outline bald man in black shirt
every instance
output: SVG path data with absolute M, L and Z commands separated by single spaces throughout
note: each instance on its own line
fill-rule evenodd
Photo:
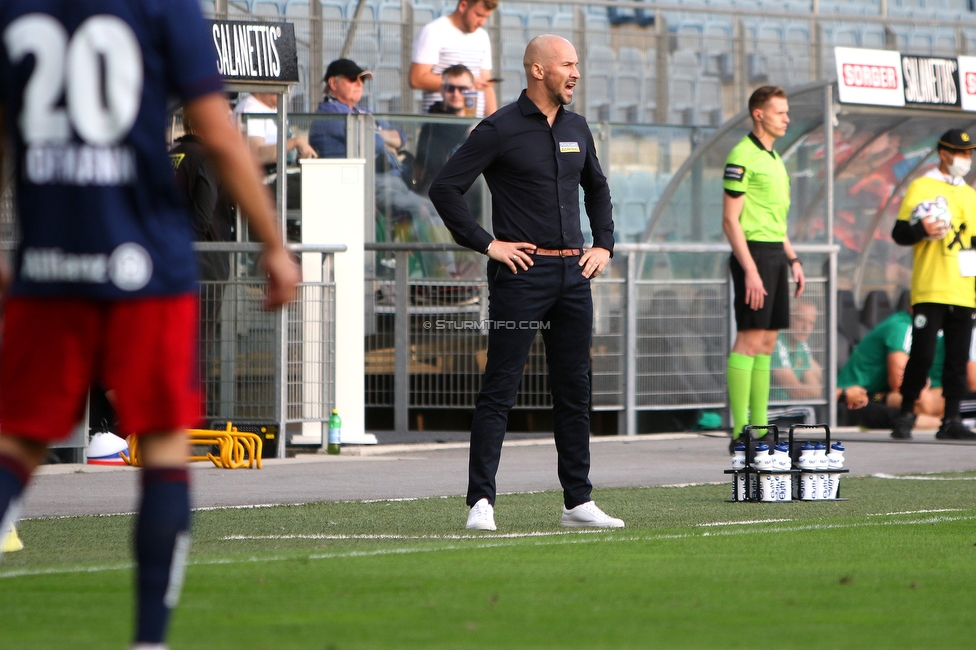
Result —
M 428 195 L 457 242 L 488 256 L 487 273 L 489 288 L 489 329 L 487 363 L 472 425 L 467 503 L 470 507 L 467 529 L 496 530 L 493 507 L 496 495 L 495 477 L 508 418 L 535 333 L 541 330 L 545 343 L 554 415 L 554 433 L 558 456 L 558 474 L 564 493 L 563 526 L 620 528 L 625 522 L 607 515 L 592 502 L 589 475 L 589 374 L 592 315 L 590 280 L 604 270 L 613 252 L 613 228 L 609 187 L 598 161 L 592 136 L 584 117 L 566 111 L 580 76 L 575 48 L 562 37 L 542 35 L 529 42 L 523 59 L 528 87 L 516 101 L 483 120 L 437 176 Z M 494 238 L 475 220 L 462 196 L 482 172 L 492 194 Z M 583 250 L 578 194 L 581 186 L 594 240 L 593 248 Z

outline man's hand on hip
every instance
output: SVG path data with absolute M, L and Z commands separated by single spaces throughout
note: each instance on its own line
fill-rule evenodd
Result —
M 504 264 L 507 265 L 513 274 L 517 274 L 518 270 L 516 264 L 524 271 L 534 264 L 531 256 L 535 251 L 537 247 L 533 244 L 526 242 L 508 242 L 495 239 L 491 243 L 487 253 L 488 257 Z

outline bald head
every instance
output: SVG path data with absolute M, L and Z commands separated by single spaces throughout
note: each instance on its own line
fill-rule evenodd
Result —
M 533 38 L 527 45 L 523 58 L 523 63 L 527 77 L 531 76 L 531 70 L 534 63 L 546 67 L 562 55 L 568 55 L 575 59 L 575 49 L 569 41 L 559 36 L 549 34 L 545 34 Z
M 571 43 L 562 37 L 547 34 L 535 37 L 527 45 L 523 59 L 526 75 L 528 97 L 551 119 L 558 108 L 572 103 L 575 85 L 579 79 L 578 60 L 575 49 Z

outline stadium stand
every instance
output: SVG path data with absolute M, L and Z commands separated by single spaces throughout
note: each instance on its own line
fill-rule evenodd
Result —
M 795 85 L 812 81 L 816 74 L 833 77 L 833 45 L 882 48 L 895 47 L 918 54 L 947 54 L 976 50 L 976 16 L 967 0 L 888 0 L 888 15 L 895 19 L 916 18 L 941 23 L 880 22 L 881 0 L 820 0 L 818 20 L 811 22 L 812 0 L 672 0 L 667 4 L 683 6 L 683 12 L 658 11 L 655 2 L 647 0 L 643 9 L 577 4 L 546 5 L 527 2 L 502 2 L 493 21 L 503 83 L 500 94 L 503 102 L 515 99 L 525 78 L 521 71 L 521 51 L 526 41 L 538 33 L 553 32 L 574 38 L 579 13 L 585 26 L 584 60 L 587 87 L 585 111 L 590 119 L 640 123 L 664 120 L 674 124 L 715 125 L 728 116 L 723 109 L 735 95 L 736 33 L 746 37 L 744 68 L 748 85 L 767 83 Z M 404 15 L 398 0 L 366 0 L 350 54 L 351 58 L 378 71 L 369 99 L 372 111 L 411 110 L 414 98 L 399 98 L 401 78 L 395 71 L 404 65 L 404 51 L 398 27 Z M 295 22 L 300 47 L 307 47 L 309 2 L 321 2 L 324 29 L 324 49 L 326 61 L 338 57 L 358 0 L 237 0 L 228 4 L 229 13 L 239 18 L 249 14 L 265 19 L 287 19 Z M 454 0 L 410 0 L 414 33 L 431 20 L 453 10 Z M 668 74 L 667 110 L 660 114 L 657 64 L 662 52 L 666 52 Z M 295 106 L 311 110 L 319 88 L 307 90 L 309 106 Z M 670 41 L 662 50 L 657 41 L 661 27 Z M 214 14 L 214 0 L 201 0 L 204 12 Z M 735 14 L 709 13 L 719 8 L 735 10 Z

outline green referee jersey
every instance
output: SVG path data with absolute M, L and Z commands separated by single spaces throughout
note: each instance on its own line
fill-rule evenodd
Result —
M 912 342 L 912 317 L 907 311 L 898 311 L 884 320 L 868 333 L 855 348 L 848 361 L 838 374 L 838 387 L 845 388 L 856 385 L 865 388 L 870 394 L 889 390 L 887 360 L 888 354 L 895 352 L 910 354 Z M 942 387 L 942 375 L 945 353 L 944 341 L 940 331 L 937 341 L 935 358 L 929 372 L 932 387 Z
M 724 189 L 745 194 L 743 207 L 739 220 L 747 241 L 766 242 L 783 242 L 787 233 L 787 217 L 790 206 L 790 181 L 788 173 L 778 153 L 766 150 L 755 134 L 749 133 L 732 150 L 727 159 L 723 179 Z

